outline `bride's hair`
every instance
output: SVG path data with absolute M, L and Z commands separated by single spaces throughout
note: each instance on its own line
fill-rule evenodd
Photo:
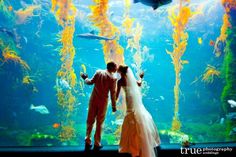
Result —
M 118 72 L 120 72 L 124 74 L 126 74 L 128 69 L 128 66 L 124 65 L 120 65 L 118 68 Z

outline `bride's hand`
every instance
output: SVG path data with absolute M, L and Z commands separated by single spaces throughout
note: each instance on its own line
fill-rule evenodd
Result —
M 141 72 L 139 75 L 141 79 L 144 77 L 144 72 Z

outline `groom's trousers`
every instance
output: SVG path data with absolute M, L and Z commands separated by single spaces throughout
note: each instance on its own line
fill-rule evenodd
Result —
M 101 137 L 103 122 L 104 122 L 107 109 L 107 104 L 108 100 L 102 100 L 98 98 L 91 97 L 88 110 L 87 123 L 87 127 L 85 141 L 87 144 L 91 144 L 91 134 L 93 127 L 93 126 L 96 120 L 96 129 L 94 137 L 94 145 L 99 146 L 101 145 Z

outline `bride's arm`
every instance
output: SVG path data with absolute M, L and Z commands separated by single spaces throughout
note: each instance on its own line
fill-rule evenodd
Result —
M 140 87 L 142 84 L 142 80 L 144 76 L 144 72 L 142 72 L 138 75 L 140 76 L 140 80 L 137 81 L 137 85 Z
M 137 85 L 140 87 L 142 84 L 142 80 L 138 80 L 140 81 L 137 81 Z

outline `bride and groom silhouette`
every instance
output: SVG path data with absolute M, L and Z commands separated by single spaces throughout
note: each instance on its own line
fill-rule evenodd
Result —
M 101 141 L 102 126 L 104 121 L 107 109 L 108 99 L 108 95 L 110 91 L 110 94 L 112 107 L 112 111 L 116 113 L 116 100 L 118 99 L 121 88 L 123 88 L 125 94 L 126 102 L 126 114 L 122 126 L 120 143 L 119 144 L 119 152 L 124 153 L 130 153 L 134 157 L 155 157 L 155 153 L 154 148 L 160 145 L 160 140 L 157 128 L 150 114 L 146 109 L 142 102 L 142 96 L 141 92 L 139 88 L 142 82 L 136 80 L 132 71 L 128 66 L 120 65 L 117 69 L 117 65 L 113 62 L 108 62 L 106 70 L 97 70 L 93 77 L 89 79 L 87 74 L 82 73 L 81 76 L 85 81 L 86 84 L 94 86 L 90 99 L 87 120 L 87 127 L 85 141 L 85 151 L 92 149 L 91 138 L 91 134 L 93 126 L 96 120 L 96 129 L 94 137 L 94 150 L 98 151 L 102 148 Z M 117 71 L 120 75 L 120 79 L 117 81 L 115 77 L 113 76 Z M 142 80 L 144 74 L 140 73 L 140 79 Z

